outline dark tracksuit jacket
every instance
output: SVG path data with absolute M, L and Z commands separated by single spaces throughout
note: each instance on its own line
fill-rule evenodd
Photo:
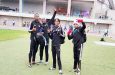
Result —
M 61 38 L 63 34 L 62 32 L 62 28 L 60 27 L 56 27 L 54 24 L 53 29 L 49 34 L 49 36 L 52 40 L 52 50 L 53 64 L 53 68 L 56 68 L 56 56 L 57 54 L 57 58 L 59 69 L 60 71 L 62 68 L 62 67 L 60 55 L 60 49 L 61 43 L 60 45 Z
M 77 28 L 79 29 L 74 29 L 71 35 L 68 35 L 68 39 L 71 40 L 69 39 L 73 39 L 73 43 L 74 47 L 73 46 L 74 58 L 74 69 L 76 69 L 76 66 L 79 61 L 80 52 L 81 48 L 81 44 L 83 44 L 83 33 L 86 27 L 85 23 L 83 21 L 82 24 L 84 26 Z
M 43 23 L 44 33 L 43 35 L 46 39 L 47 44 L 46 45 L 50 44 L 49 43 L 49 38 L 47 30 L 48 30 L 48 27 L 46 23 Z

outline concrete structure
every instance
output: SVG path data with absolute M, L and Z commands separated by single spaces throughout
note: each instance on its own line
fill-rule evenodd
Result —
M 5 20 L 6 22 L 7 20 L 6 24 L 12 26 L 12 23 L 14 19 L 16 23 L 16 26 L 24 26 L 29 24 L 30 26 L 30 22 L 33 20 L 33 16 L 35 13 L 39 13 L 41 17 L 50 19 L 52 15 L 54 9 L 61 10 L 61 13 L 58 13 L 56 17 L 61 19 L 62 23 L 62 25 L 71 25 L 73 20 L 77 18 L 83 18 L 84 20 L 87 24 L 87 31 L 89 28 L 90 32 L 96 33 L 100 33 L 103 32 L 108 29 L 109 29 L 110 35 L 111 33 L 114 37 L 115 36 L 115 32 L 113 28 L 115 27 L 115 19 L 112 14 L 113 13 L 115 12 L 113 9 L 114 9 L 114 5 L 112 4 L 112 0 L 1 0 L 0 2 L 0 6 L 4 6 L 9 7 L 16 10 L 17 11 L 0 11 L 0 25 L 3 25 Z

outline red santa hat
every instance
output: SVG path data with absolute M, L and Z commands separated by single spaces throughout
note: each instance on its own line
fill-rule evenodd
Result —
M 73 22 L 73 24 L 77 24 L 80 25 L 80 24 L 76 18 Z

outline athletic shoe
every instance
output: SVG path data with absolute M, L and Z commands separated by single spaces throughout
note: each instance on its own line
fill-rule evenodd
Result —
M 77 72 L 77 69 L 74 69 L 74 72 Z
M 78 72 L 77 75 L 80 75 L 80 72 Z
M 43 61 L 41 60 L 37 63 L 43 63 Z
M 33 65 L 29 64 L 28 67 L 31 68 L 32 66 Z
M 80 69 L 78 68 L 73 70 L 75 71 L 73 72 L 75 72 L 79 73 L 80 71 Z
M 49 64 L 47 63 L 49 62 L 45 62 L 45 65 Z
M 80 71 L 79 67 L 78 69 L 77 67 L 77 73 L 81 72 Z
M 33 62 L 32 61 L 32 65 L 35 65 L 37 63 Z
M 48 69 L 50 70 L 55 70 L 57 69 L 52 67 L 50 68 Z
M 62 70 L 59 70 L 59 74 L 63 74 Z

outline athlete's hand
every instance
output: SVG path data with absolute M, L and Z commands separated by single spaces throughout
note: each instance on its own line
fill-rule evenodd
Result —
M 71 35 L 72 34 L 72 30 L 69 30 L 67 33 L 67 35 Z
M 36 31 L 36 28 L 33 28 L 32 31 Z
M 54 12 L 57 11 L 55 7 Z
M 50 33 L 51 31 L 51 29 L 48 29 L 47 32 Z

